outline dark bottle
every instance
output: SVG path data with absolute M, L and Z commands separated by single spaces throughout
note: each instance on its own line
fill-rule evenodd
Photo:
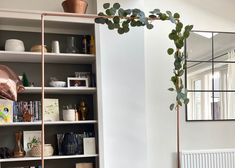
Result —
M 88 47 L 87 38 L 85 34 L 82 39 L 82 51 L 85 55 L 86 54 L 88 53 Z

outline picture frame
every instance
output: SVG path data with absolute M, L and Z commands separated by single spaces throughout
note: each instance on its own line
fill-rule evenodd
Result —
M 88 87 L 88 78 L 82 78 L 72 77 L 68 77 L 67 80 L 68 87 L 71 88 L 84 87 Z
M 26 151 L 26 156 L 29 156 L 30 155 L 29 152 L 31 149 L 33 145 L 40 144 L 41 142 L 41 131 L 23 131 L 23 146 L 25 153 Z
M 58 99 L 46 98 L 45 100 L 44 98 L 44 102 L 45 106 L 44 104 L 45 109 L 44 116 L 44 121 L 59 121 L 59 101 Z

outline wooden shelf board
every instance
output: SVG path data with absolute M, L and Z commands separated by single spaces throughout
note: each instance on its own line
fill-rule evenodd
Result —
M 95 94 L 96 92 L 96 88 L 86 87 L 73 88 L 63 87 L 45 87 L 45 93 L 48 94 Z M 37 94 L 41 93 L 41 87 L 25 87 L 25 91 L 24 91 L 20 94 Z
M 51 160 L 66 159 L 82 158 L 98 157 L 98 154 L 94 154 L 90 155 L 73 155 L 59 156 L 55 156 L 57 155 L 53 156 L 46 157 L 43 159 L 47 160 Z M 0 163 L 7 162 L 14 162 L 29 161 L 34 161 L 41 160 L 41 157 L 26 157 L 22 158 L 14 158 L 0 159 Z
M 86 120 L 84 121 L 55 121 L 51 122 L 47 121 L 44 122 L 45 125 L 69 125 L 84 124 L 93 124 L 97 123 L 97 120 Z M 39 121 L 35 122 L 20 122 L 8 123 L 0 124 L 0 127 L 15 126 L 39 126 L 43 123 Z
M 60 63 L 67 64 L 80 64 L 91 63 L 95 62 L 95 58 L 96 59 L 95 55 L 87 54 L 79 54 L 61 53 L 58 54 L 54 53 L 45 53 L 45 63 Z M 3 62 L 20 62 L 37 63 L 41 63 L 41 53 L 39 52 L 18 52 L 4 51 L 0 51 L 0 61 Z

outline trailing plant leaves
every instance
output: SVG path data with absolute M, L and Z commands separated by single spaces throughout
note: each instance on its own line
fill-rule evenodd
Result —
M 110 3 L 105 3 L 104 5 L 103 3 L 103 8 L 106 9 L 108 9 L 110 7 Z
M 179 21 L 180 16 L 178 13 L 174 13 L 173 15 L 171 11 L 166 11 L 165 13 L 161 13 L 159 9 L 155 9 L 152 11 L 150 11 L 150 16 L 146 17 L 145 13 L 139 9 L 135 8 L 136 9 L 123 9 L 119 3 L 114 3 L 111 7 L 109 2 L 103 5 L 105 12 L 99 12 L 99 18 L 95 18 L 95 23 L 103 24 L 107 24 L 108 28 L 111 30 L 116 29 L 119 34 L 123 34 L 129 32 L 131 27 L 137 27 L 146 26 L 147 29 L 151 29 L 154 27 L 152 23 L 155 20 L 160 20 L 164 21 L 166 20 L 170 21 L 175 24 L 175 28 L 169 33 L 169 39 L 173 41 L 175 45 L 175 49 L 171 48 L 167 50 L 168 55 L 174 54 L 174 67 L 173 71 L 174 75 L 171 78 L 172 83 L 174 84 L 175 88 L 169 88 L 168 91 L 174 91 L 177 93 L 176 98 L 176 102 L 169 107 L 172 111 L 176 105 L 182 106 L 182 103 L 187 104 L 189 101 L 187 94 L 184 88 L 182 77 L 184 75 L 186 66 L 185 62 L 186 56 L 181 50 L 184 46 L 184 41 L 188 38 L 193 27 L 192 25 L 187 25 L 184 27 L 183 23 Z
M 174 18 L 179 19 L 180 18 L 180 14 L 179 13 L 175 13 L 174 16 Z
M 174 49 L 173 48 L 169 48 L 167 51 L 168 54 L 171 55 L 174 53 Z
M 120 4 L 118 3 L 114 3 L 113 8 L 118 9 L 120 8 Z
M 176 106 L 174 105 L 176 104 L 171 104 L 170 107 L 171 112 L 174 108 Z
M 120 22 L 120 18 L 117 16 L 116 15 L 113 19 L 114 24 L 115 23 L 119 23 Z
M 147 26 L 147 29 L 153 29 L 155 27 L 151 24 L 147 24 L 146 28 Z

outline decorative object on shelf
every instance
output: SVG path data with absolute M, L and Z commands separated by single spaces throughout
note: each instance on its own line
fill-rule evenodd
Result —
M 88 48 L 87 39 L 86 35 L 83 35 L 82 40 L 82 52 L 83 54 L 87 54 L 88 52 Z
M 81 120 L 86 120 L 87 118 L 88 108 L 84 100 L 80 101 L 79 105 L 78 110 L 81 115 Z
M 95 40 L 94 35 L 91 35 L 90 39 L 89 48 L 90 54 L 94 54 L 95 56 L 96 51 L 95 44 Z
M 69 106 L 66 106 L 63 110 L 63 120 L 66 121 L 75 121 L 76 119 L 76 110 Z
M 32 120 L 33 115 L 31 114 L 28 108 L 26 109 L 25 109 L 22 111 L 23 115 L 23 122 L 31 122 Z
M 79 121 L 80 119 L 80 114 L 79 114 L 77 106 L 75 104 L 75 121 Z
M 29 153 L 30 153 L 30 156 L 36 157 L 40 157 L 41 155 L 41 144 L 36 144 L 38 145 L 34 145 L 31 149 Z M 53 146 L 50 144 L 45 144 L 44 147 L 44 155 L 45 157 L 50 156 L 52 156 L 54 152 Z
M 22 132 L 16 132 L 15 135 L 15 141 L 16 139 L 14 151 L 13 154 L 14 152 L 13 156 L 17 158 L 22 157 L 24 157 L 26 153 L 25 152 L 23 149 L 22 144 Z
M 90 155 L 88 154 L 96 154 L 95 143 L 95 138 L 93 137 L 84 137 L 83 140 L 83 144 L 84 154 Z
M 42 45 L 35 45 L 31 47 L 30 51 L 33 52 L 41 52 L 42 49 Z M 45 44 L 43 47 L 45 53 L 47 53 L 47 49 Z
M 9 99 L 15 101 L 17 101 L 17 93 L 22 92 L 24 90 L 24 86 L 23 86 L 21 81 L 16 73 L 8 67 L 4 65 L 0 65 L 0 97 L 1 97 L 5 99 Z
M 62 153 L 65 155 L 73 155 L 78 154 L 78 150 L 79 144 L 78 146 L 77 138 L 76 134 L 75 134 L 71 132 L 69 133 L 65 133 L 63 139 L 61 147 L 62 147 Z
M 66 86 L 66 82 L 62 81 L 60 81 L 55 77 L 51 77 L 50 80 L 49 85 L 52 87 L 65 87 Z
M 7 41 L 6 39 L 5 46 L 5 51 L 9 51 L 20 52 L 24 52 L 25 50 L 25 49 L 23 41 L 16 39 L 8 39 Z
M 26 73 L 24 72 L 22 76 L 22 80 L 23 86 L 27 87 L 31 85 L 30 84 L 27 77 Z
M 30 156 L 30 152 L 29 152 L 33 146 L 37 145 L 41 143 L 41 131 L 24 131 L 23 134 L 23 143 L 24 151 L 26 152 L 26 156 Z
M 10 158 L 12 155 L 10 149 L 6 147 L 0 147 L 0 159 Z
M 10 100 L 0 99 L 0 124 L 5 123 L 12 123 L 13 121 L 13 101 Z
M 76 163 L 76 168 L 93 168 L 93 163 Z
M 67 44 L 66 53 L 78 53 L 79 51 L 76 46 L 75 43 L 76 45 L 75 41 L 75 37 L 71 36 L 72 37 L 67 37 Z
M 84 0 L 66 0 L 62 2 L 62 6 L 64 10 L 64 12 L 75 13 L 81 14 L 85 14 L 88 6 L 88 3 Z
M 68 85 L 69 89 L 71 87 L 75 88 L 73 87 L 88 87 L 88 78 L 80 78 L 68 77 L 67 80 Z
M 59 121 L 59 100 L 57 99 L 50 99 L 46 98 L 45 100 L 44 98 L 44 108 L 45 106 L 44 115 L 44 121 Z
M 60 50 L 59 41 L 52 41 L 52 46 L 51 44 L 52 48 L 52 51 L 50 52 L 55 53 L 60 53 Z
M 91 78 L 90 86 L 92 87 L 96 87 L 96 74 L 92 74 L 90 78 Z

